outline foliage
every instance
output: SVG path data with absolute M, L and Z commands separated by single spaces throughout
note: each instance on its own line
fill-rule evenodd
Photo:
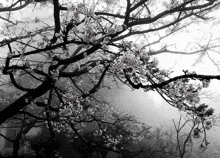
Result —
M 78 107 L 81 106 L 79 101 L 78 106 L 73 106 L 66 108 L 60 110 L 59 116 L 59 120 L 53 121 L 52 125 L 55 131 L 60 132 L 64 132 L 72 141 L 74 146 L 78 146 L 79 150 L 83 150 L 77 142 L 76 140 L 80 141 L 86 147 L 87 151 L 83 151 L 82 153 L 91 154 L 94 152 L 98 152 L 103 150 L 106 154 L 110 151 L 119 153 L 128 152 L 126 146 L 130 142 L 134 143 L 139 141 L 147 137 L 150 132 L 149 130 L 150 128 L 146 124 L 139 122 L 133 117 L 129 115 L 119 111 L 107 104 L 103 104 L 98 106 L 91 105 L 87 108 L 89 109 L 85 109 Z M 129 152 L 141 152 L 139 151 L 131 150 Z M 86 107 L 84 101 L 84 108 Z
M 29 148 L 33 150 L 34 150 L 35 153 L 37 157 L 50 157 L 55 154 L 60 146 L 60 145 L 59 141 L 51 139 L 49 134 L 48 130 L 43 128 L 37 135 L 31 136 L 27 136 L 22 140 L 27 142 Z

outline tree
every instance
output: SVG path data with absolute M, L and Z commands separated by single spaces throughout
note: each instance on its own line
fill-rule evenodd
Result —
M 58 132 L 63 132 L 71 139 L 73 148 L 77 150 L 84 157 L 88 157 L 97 152 L 98 157 L 105 157 L 111 151 L 120 154 L 122 154 L 124 158 L 126 153 L 137 155 L 141 153 L 143 149 L 130 148 L 131 142 L 138 142 L 143 139 L 147 138 L 150 133 L 150 127 L 143 123 L 137 121 L 137 119 L 129 115 L 119 111 L 108 104 L 104 104 L 98 105 L 92 103 L 87 109 L 83 109 L 82 105 L 65 105 L 68 106 L 60 111 L 59 119 L 51 122 L 54 130 Z
M 23 108 L 19 113 L 11 118 L 10 119 L 6 127 L 2 126 L 1 127 L 1 128 L 5 128 L 7 130 L 12 128 L 12 129 L 16 130 L 16 135 L 14 135 L 8 134 L 13 138 L 8 138 L 7 135 L 0 134 L 3 137 L 12 144 L 13 148 L 13 149 L 12 153 L 14 158 L 18 157 L 18 152 L 21 147 L 24 146 L 24 141 L 23 139 L 26 134 L 34 127 L 38 127 L 45 126 L 45 123 L 46 119 L 41 117 L 45 115 L 43 113 L 45 110 L 39 107 L 32 104 L 31 106 Z M 20 92 L 9 85 L 10 86 L 6 86 L 3 88 L 10 89 L 6 91 L 8 92 L 3 91 L 2 90 L 0 94 L 3 99 L 1 101 L 1 108 L 4 109 L 9 104 L 13 102 L 14 98 L 16 98 L 22 95 Z M 26 83 L 26 85 L 30 84 L 32 83 Z
M 202 152 L 206 149 L 207 149 L 208 144 L 210 144 L 210 142 L 208 142 L 207 137 L 206 130 L 210 130 L 212 126 L 211 121 L 212 121 L 210 117 L 209 120 L 202 120 L 202 121 L 192 118 L 195 116 L 185 119 L 187 120 L 182 121 L 182 120 L 183 117 L 181 115 L 177 124 L 173 121 L 175 129 L 177 145 L 177 150 L 179 154 L 179 157 L 182 158 L 186 156 L 186 155 L 190 155 L 193 154 L 188 151 L 192 151 L 193 143 L 195 140 L 192 139 L 197 139 L 201 137 L 203 134 L 202 141 L 199 146 L 199 147 L 202 151 Z M 184 132 L 184 129 L 187 125 L 187 123 L 190 127 L 188 131 L 189 132 Z
M 36 136 L 26 136 L 24 140 L 29 143 L 29 145 L 28 147 L 32 149 L 35 153 L 37 157 L 50 157 L 58 150 L 60 146 L 60 142 L 57 140 L 53 140 L 50 138 L 50 134 L 49 134 L 47 129 L 43 128 L 43 130 L 39 132 Z
M 170 72 L 162 69 L 158 67 L 158 62 L 153 56 L 164 52 L 175 53 L 166 46 L 161 46 L 161 49 L 156 49 L 155 44 L 160 44 L 161 40 L 185 28 L 192 23 L 207 19 L 210 12 L 218 8 L 220 2 L 218 0 L 214 1 L 190 0 L 168 1 L 131 0 L 121 1 L 84 1 L 84 3 L 54 0 L 49 3 L 45 3 L 41 1 L 18 0 L 12 2 L 10 6 L 1 5 L 0 12 L 6 12 L 5 17 L 1 17 L 4 21 L 4 31 L 1 32 L 5 37 L 0 43 L 4 53 L 2 65 L 2 86 L 9 83 L 14 87 L 21 91 L 22 96 L 18 97 L 4 109 L 0 111 L 0 124 L 19 113 L 22 109 L 33 105 L 45 108 L 45 117 L 40 117 L 40 119 L 46 119 L 52 138 L 54 137 L 53 130 L 53 122 L 58 118 L 58 123 L 62 124 L 61 118 L 63 117 L 70 124 L 64 124 L 65 128 L 71 127 L 71 121 L 81 122 L 89 112 L 100 108 L 93 107 L 95 100 L 95 95 L 98 90 L 104 88 L 112 88 L 106 85 L 107 81 L 121 82 L 136 90 L 141 88 L 145 91 L 155 90 L 171 105 L 196 117 L 193 118 L 204 121 L 213 114 L 213 110 L 199 103 L 199 94 L 203 88 L 207 87 L 211 79 L 220 79 L 220 75 L 202 75 L 188 71 L 184 71 L 183 75 L 177 76 L 172 76 Z M 30 13 L 38 7 L 38 2 L 49 11 L 53 10 L 53 23 L 49 15 L 46 19 L 36 17 L 22 21 L 13 22 L 13 13 L 18 10 L 23 8 Z M 218 47 L 208 43 L 208 45 L 199 47 L 197 50 L 189 53 L 197 53 L 206 51 Z M 27 75 L 32 84 L 27 86 L 26 83 Z M 33 113 L 26 112 L 27 115 L 37 118 Z M 145 41 L 142 44 L 138 39 Z M 30 4 L 30 9 L 26 6 Z M 94 116 L 89 114 L 89 117 Z

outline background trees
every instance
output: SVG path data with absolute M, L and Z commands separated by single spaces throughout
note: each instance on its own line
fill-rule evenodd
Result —
M 171 72 L 159 67 L 157 59 L 152 56 L 163 53 L 175 53 L 190 54 L 199 53 L 219 48 L 216 43 L 209 42 L 205 45 L 201 45 L 188 52 L 173 50 L 164 41 L 166 37 L 171 36 L 192 23 L 208 20 L 210 12 L 218 8 L 219 1 L 188 0 L 170 1 L 129 0 L 123 1 L 84 1 L 84 3 L 54 0 L 47 3 L 43 1 L 16 0 L 12 2 L 7 6 L 3 3 L 0 12 L 4 13 L 1 17 L 4 21 L 2 34 L 6 37 L 0 41 L 0 45 L 3 49 L 2 64 L 2 86 L 9 84 L 19 90 L 20 94 L 0 112 L 0 124 L 20 113 L 32 118 L 46 121 L 53 139 L 55 137 L 54 129 L 67 131 L 68 134 L 81 136 L 79 127 L 88 122 L 95 122 L 99 129 L 98 133 L 104 130 L 106 125 L 118 127 L 118 122 L 124 119 L 122 115 L 110 110 L 108 105 L 97 99 L 96 92 L 100 89 L 110 89 L 111 85 L 120 82 L 129 86 L 133 89 L 142 89 L 146 92 L 152 90 L 156 91 L 171 105 L 188 114 L 198 127 L 193 126 L 193 131 L 198 128 L 205 132 L 207 123 L 213 124 L 210 118 L 214 111 L 200 102 L 199 95 L 202 89 L 208 86 L 211 79 L 220 79 L 220 75 L 208 75 L 198 74 L 186 70 L 179 76 L 173 76 Z M 16 19 L 12 16 L 16 11 L 23 8 L 31 15 L 40 2 L 42 11 L 47 10 L 48 16 L 44 14 L 40 18 L 36 16 Z M 27 109 L 38 107 L 43 109 L 37 117 L 35 112 Z M 119 140 L 113 146 L 118 151 Z M 105 145 L 114 140 L 110 137 Z M 135 132 L 127 128 L 128 132 Z M 30 8 L 26 6 L 30 3 Z M 37 16 L 40 11 L 36 11 Z M 124 118 L 129 120 L 129 116 Z M 101 121 L 102 126 L 98 126 Z

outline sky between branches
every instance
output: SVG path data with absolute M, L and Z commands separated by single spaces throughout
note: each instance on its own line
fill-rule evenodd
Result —
M 197 24 L 193 24 L 187 28 L 166 38 L 161 41 L 162 45 L 167 45 L 171 50 L 176 51 L 181 51 L 188 52 L 198 43 L 204 45 L 209 42 L 210 39 L 218 38 L 220 32 L 218 29 L 219 24 L 218 21 L 218 11 L 213 12 L 211 16 L 213 16 L 217 19 L 213 19 L 205 23 L 201 22 Z M 213 65 L 213 60 L 217 59 L 217 53 L 211 52 L 207 52 L 210 54 L 204 54 L 201 58 L 200 56 L 201 54 L 188 55 L 176 54 L 164 53 L 154 56 L 159 60 L 159 64 L 161 68 L 166 69 L 170 69 L 174 73 L 170 76 L 180 75 L 184 74 L 182 70 L 186 70 L 195 71 L 200 74 L 216 74 L 220 72 L 214 63 Z M 34 22 L 36 18 L 42 20 L 48 25 L 53 25 L 53 20 L 48 20 L 53 18 L 53 9 L 51 4 L 47 4 L 47 7 L 43 7 L 38 3 L 34 4 L 30 4 L 29 6 L 22 9 L 12 14 L 12 20 L 18 21 L 18 25 L 22 26 L 26 23 L 34 23 L 31 27 L 38 27 Z M 213 94 L 218 94 L 216 83 L 214 80 L 209 89 L 213 90 Z M 0 3 L 4 5 L 10 5 L 12 0 L 2 0 Z M 129 39 L 132 40 L 137 40 L 137 42 L 142 43 L 143 39 Z M 2 58 L 6 57 L 7 53 L 2 53 L 0 55 Z M 155 49 L 160 49 L 161 45 L 154 45 Z M 4 21 L 0 20 L 0 30 L 2 30 L 1 26 L 3 26 L 3 22 Z M 8 38 L 1 36 L 0 39 Z M 43 23 L 37 24 L 40 25 L 44 25 Z M 5 51 L 0 48 L 2 52 Z M 157 35 L 160 36 L 159 32 Z M 218 64 L 218 61 L 215 62 Z M 62 0 L 60 1 L 62 4 Z M 220 107 L 219 110 L 220 113 Z

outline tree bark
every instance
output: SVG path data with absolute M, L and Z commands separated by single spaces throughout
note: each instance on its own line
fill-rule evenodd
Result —
M 4 123 L 5 121 L 15 115 L 23 108 L 29 104 L 30 102 L 31 101 L 43 95 L 44 94 L 53 87 L 53 82 L 54 82 L 52 78 L 47 78 L 42 84 L 33 90 L 29 91 L 24 95 L 18 99 L 13 103 L 11 104 L 3 110 L 1 111 L 0 112 L 0 124 Z
M 17 140 L 17 138 L 13 143 L 13 158 L 18 158 L 18 154 L 20 143 L 19 141 L 20 139 Z

